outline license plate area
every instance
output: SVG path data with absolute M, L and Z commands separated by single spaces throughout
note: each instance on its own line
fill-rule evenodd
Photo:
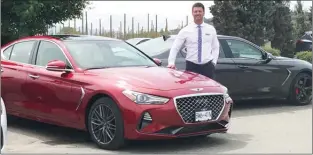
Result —
M 198 109 L 200 110 L 196 110 L 195 113 L 195 122 L 199 122 L 208 121 L 212 120 L 212 110 L 204 109 Z

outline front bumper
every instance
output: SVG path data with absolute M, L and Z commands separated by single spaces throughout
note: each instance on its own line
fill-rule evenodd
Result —
M 232 110 L 233 101 L 229 98 L 224 104 L 219 116 L 214 120 L 205 122 L 195 123 L 186 123 L 181 116 L 178 111 L 175 105 L 174 100 L 170 100 L 167 104 L 163 105 L 141 105 L 136 107 L 135 114 L 131 115 L 136 117 L 131 123 L 125 120 L 125 138 L 130 139 L 150 140 L 155 139 L 166 139 L 182 137 L 186 137 L 216 133 L 225 133 L 229 128 L 229 124 L 231 116 Z

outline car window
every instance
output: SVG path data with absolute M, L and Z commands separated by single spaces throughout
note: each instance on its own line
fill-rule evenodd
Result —
M 159 38 L 148 40 L 142 43 L 137 45 L 137 48 L 144 52 L 151 57 L 153 57 L 161 59 L 167 59 L 169 55 L 170 50 L 174 42 L 174 38 L 170 38 L 165 41 L 164 41 L 162 37 L 159 37 Z M 177 58 L 184 58 L 184 54 L 185 54 L 183 50 L 181 50 L 177 55 L 176 59 Z M 184 48 L 185 47 L 181 48 L 184 49 Z
M 140 50 L 144 52 L 148 55 L 152 57 L 159 55 L 165 52 L 170 49 L 174 41 L 173 39 L 169 39 L 165 41 L 164 42 L 163 37 L 158 37 L 160 38 L 157 38 L 149 40 L 137 45 L 136 47 L 140 49 Z
M 13 45 L 9 47 L 4 50 L 2 54 L 1 52 L 2 55 L 2 58 L 8 60 L 10 59 L 10 55 L 13 48 Z
M 29 63 L 29 59 L 30 59 L 31 52 L 35 43 L 35 41 L 23 41 L 25 42 L 16 43 L 13 48 L 10 58 L 10 60 L 17 62 L 24 63 Z
M 59 47 L 55 44 L 51 42 L 45 41 L 41 41 L 39 45 L 38 51 L 36 59 L 36 65 L 41 66 L 45 66 L 47 65 L 49 61 L 56 60 L 60 60 L 65 62 L 66 64 L 67 62 L 67 60 L 65 56 Z
M 79 66 L 84 69 L 92 68 L 113 67 L 120 67 L 143 66 L 158 66 L 152 60 L 147 57 L 142 53 L 132 46 L 122 41 L 100 40 L 93 41 L 64 41 L 64 42 L 68 49 L 71 55 Z
M 221 44 L 220 43 L 219 54 L 219 58 L 225 58 L 226 57 Z
M 112 46 L 111 49 L 115 57 L 116 56 L 130 58 L 135 60 L 136 58 L 137 60 L 138 54 L 139 53 L 135 53 L 129 50 L 128 50 L 126 46 L 124 48 L 122 47 L 114 46 L 116 47 Z
M 226 40 L 229 47 L 231 51 L 234 58 L 243 58 L 258 59 L 262 59 L 263 57 L 261 51 L 249 44 L 242 41 L 229 39 L 230 40 Z
M 301 39 L 312 40 L 312 34 L 306 34 L 302 36 Z

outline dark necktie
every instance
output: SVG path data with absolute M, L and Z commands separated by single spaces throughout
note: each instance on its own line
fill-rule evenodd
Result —
M 202 49 L 202 36 L 201 25 L 198 25 L 198 62 L 201 63 Z

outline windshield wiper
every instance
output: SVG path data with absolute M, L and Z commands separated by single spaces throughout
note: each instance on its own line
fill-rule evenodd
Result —
M 110 68 L 108 67 L 93 67 L 85 69 L 86 70 L 101 69 Z

